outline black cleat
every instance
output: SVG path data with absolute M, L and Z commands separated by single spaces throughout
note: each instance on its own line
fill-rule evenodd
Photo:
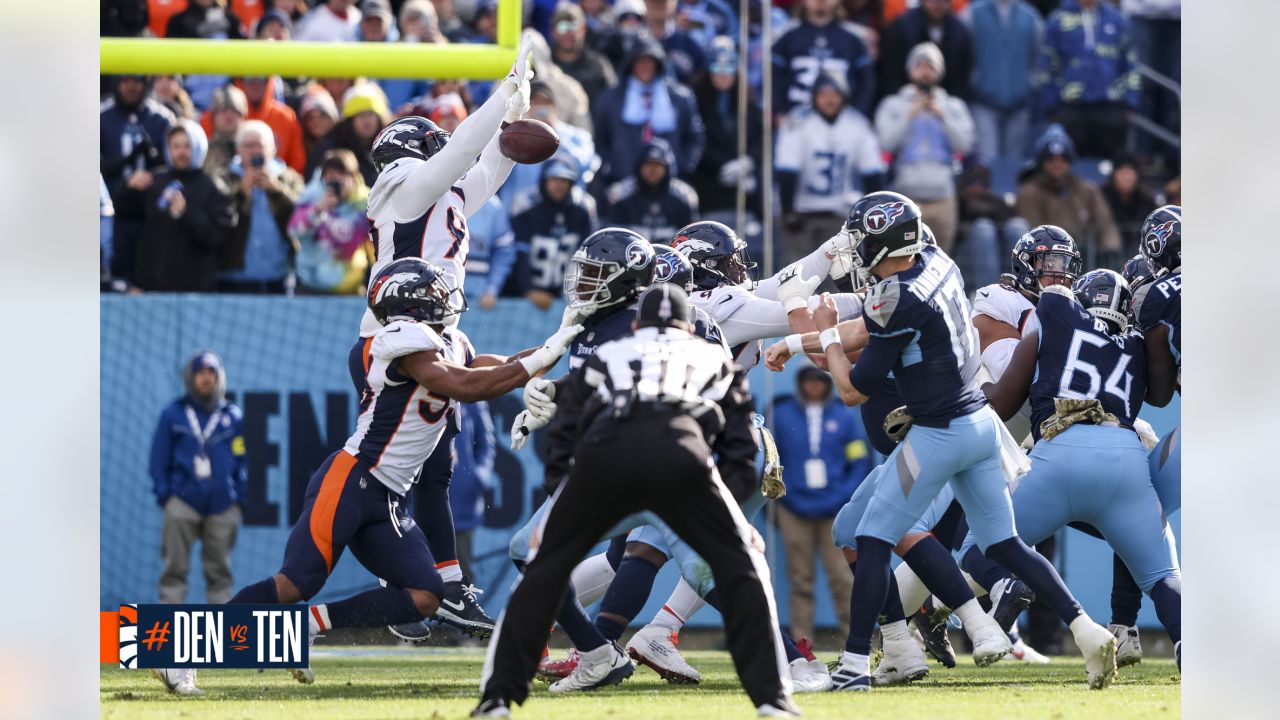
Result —
M 934 609 L 931 597 L 922 609 L 916 612 L 912 617 L 912 623 L 924 639 L 926 652 L 948 668 L 954 668 L 956 664 L 956 656 L 948 636 L 950 610 L 946 608 L 940 608 Z
M 390 632 L 399 639 L 409 642 L 415 643 L 424 642 L 430 638 L 432 634 L 430 629 L 425 620 L 419 620 L 411 622 L 387 627 Z
M 490 637 L 495 629 L 495 621 L 489 617 L 476 599 L 476 595 L 484 592 L 475 586 L 459 581 L 445 583 L 445 593 L 432 620 L 455 627 L 466 635 L 483 639 Z
M 1035 593 L 1022 581 L 1015 578 L 1006 578 L 996 583 L 992 590 L 991 595 L 993 604 L 991 613 L 992 617 L 1006 633 L 1010 631 L 1017 619 L 1035 600 Z

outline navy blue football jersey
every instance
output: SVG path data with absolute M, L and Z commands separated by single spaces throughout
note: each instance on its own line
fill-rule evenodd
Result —
M 568 352 L 570 370 L 576 369 L 582 365 L 587 357 L 592 356 L 600 345 L 631 333 L 630 327 L 636 316 L 635 301 L 631 303 L 605 308 L 595 313 L 582 322 L 584 328 L 570 345 Z M 700 309 L 690 306 L 695 314 L 695 323 L 694 334 L 722 347 L 729 351 L 725 345 L 720 327 L 710 316 Z
M 1169 329 L 1169 345 L 1174 359 L 1180 370 L 1180 328 L 1181 272 L 1168 275 L 1146 286 L 1145 291 L 1137 302 L 1136 316 L 1139 329 L 1145 332 L 1159 325 L 1166 325 Z
M 894 379 L 891 374 L 885 378 L 873 389 L 868 394 L 868 400 L 860 406 L 862 421 L 870 444 L 880 454 L 886 456 L 893 452 L 897 444 L 884 432 L 884 422 L 888 414 L 903 404 Z
M 975 380 L 980 363 L 979 340 L 969 319 L 972 313 L 958 268 L 946 254 L 934 246 L 925 246 L 912 267 L 873 286 L 864 303 L 864 316 L 870 339 L 850 374 L 851 383 L 864 395 L 871 395 L 892 370 L 899 392 L 915 424 L 930 427 L 946 427 L 952 419 L 974 413 L 987 403 Z
M 1106 411 L 1116 416 L 1125 427 L 1132 428 L 1146 394 L 1146 367 L 1145 342 L 1141 336 L 1134 332 L 1111 333 L 1105 322 L 1092 316 L 1073 298 L 1047 292 L 1041 295 L 1036 311 L 1040 324 L 1036 372 L 1029 392 L 1033 436 L 1039 441 L 1041 424 L 1055 412 L 1054 398 L 1098 399 Z

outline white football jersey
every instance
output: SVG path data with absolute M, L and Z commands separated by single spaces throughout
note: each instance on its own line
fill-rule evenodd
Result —
M 785 308 L 774 298 L 762 297 L 754 292 L 749 284 L 739 285 L 725 285 L 709 290 L 694 291 L 690 296 L 690 301 L 713 318 L 721 328 L 722 337 L 730 349 L 735 361 L 744 368 L 750 369 L 758 363 L 762 351 L 761 340 L 784 336 L 792 332 Z M 841 320 L 854 317 L 861 311 L 861 301 L 854 295 L 842 293 L 835 295 Z M 810 308 L 816 307 L 818 297 L 810 297 Z
M 360 401 L 360 412 L 355 433 L 347 440 L 344 450 L 368 465 L 373 475 L 391 490 L 402 495 L 407 493 L 417 478 L 420 468 L 437 447 L 453 411 L 450 398 L 432 392 L 398 369 L 396 359 L 416 352 L 435 350 L 442 358 L 466 365 L 474 356 L 474 350 L 465 334 L 456 328 L 447 328 L 440 334 L 421 322 L 397 321 L 387 325 L 365 341 L 363 354 L 364 366 L 368 388 Z
M 860 182 L 861 175 L 884 173 L 886 168 L 876 133 L 866 119 L 857 111 L 845 108 L 834 122 L 829 122 L 813 109 L 806 108 L 791 112 L 780 129 L 775 156 L 778 170 L 798 173 L 799 177 L 794 204 L 795 211 L 802 213 L 831 213 L 844 216 L 852 204 L 864 195 Z
M 1040 329 L 1034 305 L 1019 291 L 1001 284 L 995 283 L 979 289 L 975 295 L 973 303 L 973 316 L 985 315 L 1016 328 L 1021 336 Z M 1012 351 L 997 352 L 989 346 L 982 356 L 983 365 L 995 381 L 999 381 L 1012 357 Z M 1005 424 L 1016 438 L 1025 438 L 1030 431 L 1030 406 L 1029 401 Z

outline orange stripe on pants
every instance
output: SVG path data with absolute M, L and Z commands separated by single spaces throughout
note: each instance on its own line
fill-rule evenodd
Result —
M 119 616 L 118 612 L 101 611 L 100 616 L 100 663 L 119 663 Z
M 323 478 L 319 493 L 311 509 L 310 524 L 310 532 L 314 543 L 325 560 L 328 573 L 332 571 L 333 561 L 333 551 L 332 542 L 334 518 L 339 500 L 350 472 L 356 463 L 356 458 L 344 451 L 339 451 L 335 456 L 328 471 Z

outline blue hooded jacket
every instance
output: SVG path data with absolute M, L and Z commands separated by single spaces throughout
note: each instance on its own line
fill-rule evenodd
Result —
M 779 452 L 788 491 L 781 501 L 790 512 L 805 518 L 832 518 L 848 500 L 873 466 L 866 434 L 857 410 L 843 405 L 835 396 L 828 396 L 822 410 L 822 428 L 816 456 L 811 450 L 805 405 L 791 395 L 776 401 L 773 411 L 772 429 Z M 815 458 L 820 459 L 825 467 L 826 487 L 809 487 L 806 475 L 806 462 Z
M 1136 69 L 1137 58 L 1129 20 L 1121 12 L 1103 1 L 1095 9 L 1097 20 L 1091 28 L 1086 27 L 1082 8 L 1077 0 L 1063 0 L 1061 6 L 1049 16 L 1042 45 L 1038 71 L 1041 111 L 1048 114 L 1061 103 L 1095 103 L 1120 100 L 1132 108 L 1137 108 L 1140 82 Z

